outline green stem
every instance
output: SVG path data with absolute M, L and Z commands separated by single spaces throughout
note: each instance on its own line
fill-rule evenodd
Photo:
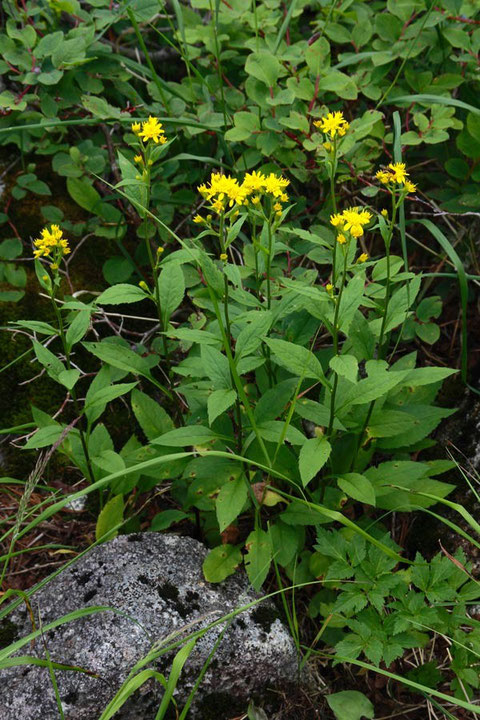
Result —
M 94 482 L 94 475 L 88 450 L 88 447 L 84 431 L 81 425 L 81 414 L 75 388 L 70 388 L 70 394 L 73 400 L 75 415 L 80 418 L 78 426 L 80 439 L 86 463 L 87 477 L 90 483 Z M 55 293 L 53 290 L 51 297 L 52 303 L 56 317 L 61 341 L 66 361 L 67 369 L 71 369 L 70 353 L 66 339 L 61 311 L 58 307 L 55 301 Z
M 334 148 L 333 155 L 331 163 L 330 171 L 330 192 L 332 204 L 333 214 L 336 214 L 337 210 L 336 198 L 335 189 L 335 178 L 337 163 L 337 159 L 336 155 L 337 151 L 337 143 L 335 137 L 334 142 Z M 337 243 L 335 239 L 334 242 L 332 264 L 332 283 L 335 288 L 336 282 L 336 265 Z
M 339 337 L 339 332 L 338 323 L 341 301 L 346 281 L 347 250 L 345 247 L 344 252 L 344 262 L 342 278 L 339 294 L 336 300 L 336 302 L 333 325 L 333 345 L 335 357 L 338 355 Z M 338 384 L 338 373 L 335 372 L 331 394 L 329 423 L 327 433 L 328 437 L 332 433 L 335 411 L 335 403 Z M 334 244 L 337 244 L 336 239 Z

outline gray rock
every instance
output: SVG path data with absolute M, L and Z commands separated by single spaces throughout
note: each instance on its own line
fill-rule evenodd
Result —
M 157 644 L 175 632 L 187 628 L 184 633 L 195 631 L 258 597 L 249 587 L 246 577 L 240 573 L 219 585 L 207 584 L 200 569 L 207 550 L 200 543 L 190 538 L 154 533 L 120 536 L 94 549 L 32 597 L 32 607 L 43 626 L 55 619 L 80 608 L 91 606 L 110 606 L 123 614 L 106 611 L 80 618 L 45 633 L 44 639 L 52 661 L 78 666 L 94 673 L 96 677 L 73 671 L 55 671 L 66 720 L 96 720 L 135 664 Z M 223 720 L 235 716 L 236 708 L 244 710 L 246 701 L 270 688 L 283 688 L 297 681 L 297 663 L 294 643 L 271 601 L 264 601 L 235 618 L 229 625 L 202 682 L 190 718 Z M 59 716 L 47 667 L 19 666 L 0 672 L 0 720 L 56 720 Z M 175 697 L 181 709 L 225 623 L 208 630 L 198 642 L 186 665 Z M 159 684 L 149 680 L 114 717 L 119 720 L 153 720 L 163 692 Z M 19 638 L 32 630 L 25 610 L 10 616 Z M 149 665 L 168 676 L 172 657 L 164 655 Z M 43 642 L 38 638 L 33 649 L 26 645 L 19 653 L 44 657 Z

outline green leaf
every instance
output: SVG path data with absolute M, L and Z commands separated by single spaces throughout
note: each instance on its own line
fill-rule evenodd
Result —
M 323 437 L 316 437 L 307 440 L 303 445 L 300 451 L 299 458 L 299 469 L 302 482 L 304 488 L 310 482 L 324 465 L 330 456 L 331 450 L 331 444 Z
M 211 443 L 219 437 L 214 431 L 207 427 L 200 425 L 192 425 L 174 429 L 153 440 L 154 444 L 172 447 L 203 446 Z
M 247 58 L 245 65 L 245 71 L 265 84 L 269 87 L 275 86 L 281 71 L 281 64 L 273 54 L 266 50 L 262 50 L 258 52 L 250 54 Z
M 173 429 L 174 429 L 173 422 L 163 407 L 154 399 L 137 389 L 133 389 L 131 396 L 131 401 L 132 409 L 139 424 L 148 439 L 153 440 Z
M 152 520 L 150 527 L 150 531 L 163 531 L 169 528 L 173 524 L 177 523 L 189 516 L 182 511 L 174 509 L 169 509 L 156 514 Z
M 346 355 L 338 355 L 331 358 L 329 365 L 338 375 L 346 378 L 355 383 L 357 379 L 358 369 L 358 360 L 352 355 L 344 354 Z
M 67 180 L 67 190 L 74 201 L 81 207 L 86 210 L 95 214 L 98 214 L 102 200 L 102 198 L 92 185 L 85 180 L 82 179 L 69 177 Z
M 223 532 L 227 526 L 235 520 L 242 510 L 246 502 L 248 494 L 247 486 L 247 482 L 243 474 L 229 481 L 222 486 L 216 500 L 215 506 L 220 532 Z
M 207 403 L 209 425 L 212 425 L 215 419 L 224 412 L 232 405 L 233 405 L 237 397 L 237 394 L 235 390 L 219 389 L 214 391 L 209 395 Z
M 59 373 L 58 378 L 58 382 L 60 383 L 69 390 L 72 390 L 79 378 L 81 374 L 79 370 L 75 369 L 70 369 L 66 370 L 63 370 Z
M 57 382 L 59 374 L 66 369 L 61 361 L 49 350 L 40 343 L 36 341 L 33 341 L 34 352 L 38 360 L 45 368 L 49 376 Z
M 360 502 L 373 506 L 375 506 L 375 491 L 371 482 L 363 475 L 356 473 L 348 473 L 338 478 L 337 482 L 339 487 L 350 497 Z
M 164 327 L 165 329 L 172 314 L 182 302 L 185 292 L 185 283 L 183 271 L 181 265 L 177 263 L 168 263 L 162 270 L 158 281 L 159 297 Z
M 131 391 L 137 384 L 137 382 L 132 382 L 130 383 L 119 383 L 98 389 L 88 397 L 85 407 L 87 409 L 91 409 L 97 406 L 105 406 L 111 401 Z
M 260 528 L 257 528 L 250 533 L 246 541 L 247 553 L 245 557 L 245 564 L 248 577 L 253 587 L 258 591 L 261 587 L 268 573 L 272 557 L 272 548 L 270 538 L 268 534 Z
M 249 321 L 239 334 L 235 346 L 235 359 L 254 353 L 262 342 L 262 337 L 266 335 L 270 329 L 273 319 L 271 311 L 250 311 L 247 317 Z
M 58 440 L 64 429 L 61 425 L 56 424 L 54 425 L 50 425 L 43 427 L 36 431 L 34 435 L 27 441 L 23 447 L 25 449 L 36 449 L 53 445 Z
M 229 544 L 225 544 L 214 548 L 209 552 L 203 563 L 203 570 L 205 578 L 208 582 L 217 583 L 221 582 L 234 573 L 236 569 L 242 562 L 242 554 L 240 548 Z
M 343 691 L 326 696 L 327 701 L 337 720 L 360 720 L 363 718 L 374 719 L 374 707 L 369 699 L 363 693 L 356 691 Z
M 265 338 L 265 343 L 269 346 L 273 353 L 275 361 L 294 375 L 300 378 L 312 378 L 318 380 L 323 384 L 326 383 L 322 367 L 320 363 L 313 353 L 308 349 L 294 343 L 278 339 Z
M 229 363 L 227 357 L 216 348 L 206 345 L 202 345 L 201 350 L 201 357 L 202 363 L 205 373 L 212 382 L 215 389 L 231 389 L 232 385 Z
M 119 494 L 111 498 L 102 509 L 97 520 L 95 532 L 97 541 L 101 539 L 108 532 L 118 525 L 123 522 L 124 504 L 123 495 Z M 119 533 L 117 531 L 110 535 L 108 539 L 111 539 Z
M 108 288 L 97 298 L 96 302 L 99 304 L 115 305 L 122 304 L 126 304 L 138 302 L 146 299 L 146 294 L 140 287 L 124 283 L 120 283 Z
M 99 342 L 87 342 L 83 343 L 84 347 L 90 352 L 104 362 L 116 368 L 141 375 L 149 375 L 150 365 L 148 360 L 121 344 L 105 341 Z
M 91 314 L 89 310 L 80 310 L 75 316 L 66 333 L 66 342 L 69 350 L 84 337 L 88 330 L 90 325 L 90 320 Z

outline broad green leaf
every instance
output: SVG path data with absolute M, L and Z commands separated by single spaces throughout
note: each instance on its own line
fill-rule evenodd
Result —
M 202 345 L 201 350 L 201 357 L 202 363 L 205 373 L 212 382 L 215 390 L 222 389 L 231 389 L 232 385 L 229 363 L 227 357 L 217 349 L 206 345 Z
M 66 369 L 62 362 L 47 348 L 37 341 L 33 341 L 33 345 L 35 354 L 40 363 L 44 366 L 49 376 L 53 379 L 57 381 L 60 373 Z
M 151 365 L 149 361 L 145 358 L 126 347 L 117 343 L 104 341 L 100 342 L 87 342 L 83 343 L 84 347 L 90 352 L 104 362 L 116 368 L 141 375 L 148 375 Z
M 172 524 L 177 523 L 188 517 L 187 514 L 182 511 L 174 509 L 169 509 L 156 514 L 152 520 L 150 526 L 150 531 L 163 531 L 169 528 Z
M 72 390 L 79 378 L 81 374 L 79 370 L 75 369 L 70 369 L 66 370 L 63 370 L 59 373 L 58 378 L 58 382 L 60 383 L 69 390 Z
M 355 383 L 357 379 L 358 369 L 358 360 L 352 355 L 344 354 L 346 355 L 338 355 L 331 358 L 329 365 L 338 375 L 342 376 Z
M 374 719 L 374 707 L 369 699 L 361 692 L 350 690 L 346 690 L 326 696 L 327 701 L 337 720 L 363 720 L 361 718 Z
M 95 214 L 98 214 L 102 200 L 102 198 L 93 186 L 85 180 L 82 179 L 69 177 L 67 180 L 67 190 L 74 201 L 81 207 L 86 210 Z
M 270 329 L 273 319 L 270 311 L 250 311 L 247 318 L 250 322 L 240 332 L 236 341 L 235 350 L 235 359 L 254 353 L 261 344 L 263 336 L 267 334 Z
M 87 409 L 91 409 L 97 406 L 105 406 L 111 401 L 131 391 L 137 384 L 137 382 L 133 382 L 129 383 L 119 383 L 105 387 L 99 389 L 90 395 L 85 406 Z
M 217 583 L 221 582 L 234 573 L 236 569 L 242 562 L 242 554 L 239 547 L 228 544 L 224 544 L 213 548 L 208 554 L 203 563 L 203 570 L 205 578 L 208 582 Z
M 146 294 L 140 287 L 124 283 L 119 283 L 108 288 L 98 297 L 96 302 L 99 304 L 113 305 L 135 303 L 146 299 Z
M 137 389 L 133 389 L 131 396 L 131 401 L 132 409 L 139 424 L 148 439 L 153 440 L 167 432 L 174 429 L 173 422 L 163 407 L 154 399 Z
M 307 440 L 303 445 L 300 451 L 299 458 L 299 468 L 301 480 L 304 487 L 310 482 L 324 465 L 330 456 L 331 450 L 331 444 L 323 437 L 316 437 Z
M 166 433 L 161 436 L 154 439 L 153 443 L 165 446 L 173 447 L 200 446 L 211 444 L 219 437 L 215 432 L 206 426 L 198 425 L 191 425 L 177 428 Z
M 177 263 L 169 263 L 161 271 L 158 282 L 160 304 L 164 327 L 166 328 L 171 315 L 175 311 L 182 301 L 185 293 L 185 283 L 183 270 L 181 265 Z
M 80 310 L 75 316 L 66 333 L 66 340 L 68 348 L 70 349 L 85 336 L 89 328 L 91 315 L 89 310 Z
M 43 427 L 36 431 L 34 435 L 27 441 L 23 447 L 23 449 L 36 449 L 53 445 L 60 437 L 64 429 L 61 425 L 56 424 L 54 425 L 50 425 Z
M 213 391 L 209 396 L 207 402 L 208 416 L 209 424 L 212 425 L 216 418 L 227 410 L 227 409 L 233 405 L 237 397 L 237 394 L 235 390 L 221 389 Z
M 116 526 L 123 522 L 124 502 L 123 495 L 119 494 L 111 498 L 102 509 L 97 520 L 95 532 L 97 541 Z M 111 539 L 119 533 L 115 532 L 114 534 L 110 535 L 109 539 Z
M 264 83 L 269 87 L 275 86 L 281 71 L 281 65 L 277 58 L 267 50 L 262 50 L 258 52 L 250 54 L 247 58 L 245 65 L 245 71 L 257 79 Z
M 358 501 L 375 507 L 375 491 L 370 481 L 365 476 L 358 473 L 348 473 L 338 478 L 337 482 L 339 487 L 349 496 Z
M 243 473 L 237 477 L 230 480 L 222 486 L 215 502 L 216 511 L 220 532 L 221 532 L 236 519 L 242 510 L 246 502 L 248 494 L 247 485 L 247 481 Z
M 265 343 L 269 346 L 273 353 L 274 359 L 277 363 L 299 378 L 312 378 L 318 380 L 325 385 L 325 379 L 322 367 L 316 357 L 309 349 L 291 342 L 278 339 L 265 338 Z
M 245 558 L 245 565 L 248 577 L 253 587 L 258 591 L 261 587 L 268 573 L 270 567 L 272 556 L 272 550 L 271 541 L 268 533 L 259 528 L 255 528 L 249 535 L 245 543 L 247 551 Z

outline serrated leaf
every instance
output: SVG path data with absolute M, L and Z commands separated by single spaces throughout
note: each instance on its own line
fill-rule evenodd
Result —
M 135 388 L 131 395 L 131 401 L 132 409 L 139 424 L 148 439 L 153 440 L 173 429 L 173 422 L 165 410 L 159 403 L 149 396 Z
M 48 425 L 37 430 L 33 436 L 27 441 L 23 447 L 23 449 L 36 449 L 53 445 L 60 437 L 64 429 L 61 425 L 56 424 L 54 425 Z
M 352 382 L 356 382 L 358 371 L 358 360 L 352 355 L 346 354 L 344 355 L 337 355 L 331 358 L 329 365 L 338 375 L 346 378 Z
M 265 338 L 265 343 L 269 346 L 273 353 L 275 361 L 294 375 L 298 377 L 311 378 L 318 380 L 325 385 L 325 379 L 322 367 L 320 363 L 313 353 L 308 349 L 294 343 L 278 339 Z
M 339 487 L 350 497 L 360 502 L 373 506 L 375 506 L 375 491 L 373 485 L 365 476 L 358 473 L 348 473 L 338 478 L 337 482 Z
M 86 310 L 80 310 L 75 316 L 66 333 L 66 342 L 69 349 L 83 338 L 87 332 L 90 325 L 90 311 Z
M 182 302 L 185 292 L 185 283 L 183 271 L 181 265 L 177 263 L 168 263 L 162 270 L 159 277 L 158 283 L 161 311 L 165 329 L 172 314 Z

